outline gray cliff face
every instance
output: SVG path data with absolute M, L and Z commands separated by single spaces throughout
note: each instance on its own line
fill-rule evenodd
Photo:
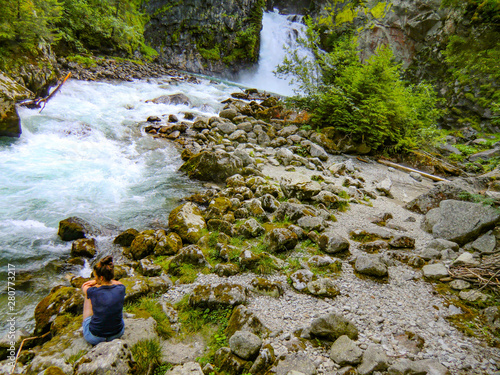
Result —
M 196 73 L 212 73 L 219 74 L 237 71 L 243 67 L 256 62 L 259 54 L 260 34 L 263 10 L 265 4 L 264 0 L 225 0 L 221 1 L 209 0 L 190 0 L 174 2 L 162 0 L 151 0 L 147 6 L 146 12 L 150 15 L 150 20 L 146 27 L 145 36 L 148 43 L 158 51 L 163 61 L 177 68 Z

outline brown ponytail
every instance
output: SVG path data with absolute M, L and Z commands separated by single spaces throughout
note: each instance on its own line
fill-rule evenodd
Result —
M 108 282 L 114 279 L 114 269 L 113 260 L 112 256 L 106 256 L 97 263 L 94 267 L 94 272 L 96 276 L 100 277 L 102 276 Z

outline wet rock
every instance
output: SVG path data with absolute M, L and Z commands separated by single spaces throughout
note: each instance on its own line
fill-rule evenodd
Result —
M 376 254 L 364 254 L 357 257 L 354 267 L 356 271 L 362 274 L 378 277 L 383 277 L 388 275 L 388 270 L 387 266 L 380 255 Z
M 90 239 L 83 238 L 75 240 L 72 244 L 70 255 L 73 257 L 80 257 L 93 258 L 96 253 L 96 246 L 95 239 Z
M 371 374 L 375 371 L 385 371 L 388 367 L 389 360 L 382 347 L 374 344 L 370 344 L 364 353 L 362 359 L 361 363 L 357 370 L 360 375 L 366 375 Z
M 268 250 L 272 252 L 282 252 L 294 249 L 298 242 L 298 238 L 295 233 L 286 228 L 275 228 L 268 233 L 265 240 L 268 245 Z
M 360 363 L 362 358 L 363 352 L 348 336 L 342 335 L 334 342 L 330 349 L 330 357 L 333 361 L 341 366 L 349 365 L 356 365 Z
M 133 362 L 132 356 L 128 346 L 124 341 L 118 339 L 108 342 L 100 343 L 82 357 L 75 365 L 75 375 L 91 375 L 98 374 L 121 375 L 131 373 Z
M 433 234 L 434 238 L 443 238 L 460 244 L 464 244 L 474 239 L 494 226 L 500 219 L 500 214 L 494 208 L 475 203 L 451 200 L 445 200 L 440 203 L 439 207 L 431 210 L 426 214 L 423 224 L 423 229 Z
M 240 158 L 231 154 L 224 152 L 214 152 L 204 151 L 193 156 L 180 167 L 180 170 L 187 173 L 190 178 L 196 179 L 204 181 L 223 182 L 229 177 L 240 172 L 243 164 Z
M 228 325 L 225 331 L 226 336 L 230 337 L 237 331 L 246 331 L 251 332 L 256 335 L 260 337 L 264 337 L 268 335 L 270 331 L 254 313 L 244 305 L 238 305 L 233 311 L 229 320 Z
M 248 293 L 245 287 L 237 284 L 232 284 L 224 283 L 216 286 L 206 285 L 199 285 L 195 287 L 189 299 L 189 304 L 194 307 L 209 308 L 216 308 L 220 306 L 234 306 L 244 304 L 247 300 L 247 295 Z
M 342 316 L 334 313 L 322 315 L 321 316 L 313 320 L 310 325 L 302 332 L 301 337 L 306 338 L 315 337 L 328 340 L 333 341 L 344 335 L 348 336 L 351 340 L 357 340 L 358 336 L 358 330 L 354 324 Z
M 422 269 L 424 277 L 425 277 L 429 279 L 440 279 L 449 276 L 449 273 L 447 267 L 442 263 L 436 263 L 434 264 L 424 265 Z
M 189 106 L 191 105 L 189 97 L 188 98 L 185 94 L 179 93 L 178 94 L 164 95 L 151 100 L 147 100 L 146 103 L 151 102 L 157 104 L 164 104 L 181 105 L 185 105 Z
M 59 223 L 59 227 L 58 234 L 63 241 L 71 241 L 82 238 L 85 238 L 86 234 L 90 232 L 91 227 L 89 223 L 84 220 L 77 217 L 70 217 L 63 220 Z
M 114 239 L 113 243 L 119 245 L 123 247 L 129 247 L 135 238 L 139 233 L 136 229 L 130 228 L 121 233 Z
M 17 113 L 16 107 L 16 103 L 22 100 L 35 97 L 33 93 L 10 78 L 2 72 L 0 72 L 0 136 L 15 137 L 19 137 L 22 131 L 21 126 L 20 119 Z
M 237 331 L 229 338 L 229 345 L 232 352 L 239 357 L 245 360 L 254 360 L 257 356 L 259 352 L 262 345 L 262 341 L 259 337 L 252 333 L 247 331 Z
M 349 249 L 350 245 L 348 240 L 343 237 L 338 235 L 334 233 L 323 233 L 319 238 L 318 244 L 321 250 L 329 254 L 333 254 L 345 251 Z
M 185 241 L 192 243 L 196 243 L 201 238 L 203 229 L 206 229 L 206 223 L 201 211 L 196 205 L 190 202 L 188 202 L 172 210 L 169 216 L 169 222 L 168 224 L 170 229 L 175 232 Z

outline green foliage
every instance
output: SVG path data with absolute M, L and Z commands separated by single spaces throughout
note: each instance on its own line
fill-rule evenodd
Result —
M 357 49 L 357 40 L 352 37 L 340 38 L 329 53 L 319 50 L 319 37 L 312 24 L 308 24 L 307 40 L 299 41 L 303 46 L 313 51 L 315 59 L 298 56 L 297 51 L 289 51 L 281 66 L 276 70 L 279 75 L 291 75 L 299 85 L 299 95 L 292 99 L 293 103 L 311 112 L 311 124 L 319 128 L 335 127 L 337 131 L 349 137 L 355 142 L 364 142 L 374 149 L 390 146 L 396 149 L 408 149 L 417 147 L 426 141 L 426 130 L 434 127 L 440 113 L 436 108 L 436 96 L 432 87 L 426 84 L 408 85 L 400 78 L 401 66 L 394 63 L 392 51 L 386 47 L 379 47 L 375 54 L 364 63 L 359 60 Z
M 142 297 L 139 301 L 125 306 L 125 310 L 136 315 L 136 316 L 140 318 L 144 318 L 153 317 L 157 323 L 156 329 L 159 335 L 164 338 L 168 338 L 173 336 L 173 331 L 170 325 L 170 323 L 159 302 L 151 297 Z
M 152 373 L 156 367 L 160 365 L 162 356 L 160 343 L 156 340 L 151 339 L 149 340 L 144 340 L 137 343 L 131 347 L 131 351 L 134 358 L 136 362 L 136 373 L 141 374 L 147 374 Z

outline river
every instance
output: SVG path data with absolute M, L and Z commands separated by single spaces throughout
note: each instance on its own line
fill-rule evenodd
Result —
M 3 292 L 7 291 L 7 272 L 9 267 L 16 270 L 15 293 L 15 310 L 8 311 L 7 292 L 0 295 L 0 315 L 15 313 L 18 327 L 29 332 L 33 329 L 33 314 L 35 306 L 52 287 L 62 283 L 64 274 L 68 272 L 88 274 L 88 267 L 66 269 L 63 261 L 69 257 L 71 243 L 61 241 L 57 235 L 58 223 L 67 217 L 77 216 L 108 229 L 109 235 L 97 238 L 98 244 L 110 243 L 113 236 L 129 227 L 139 230 L 154 227 L 166 227 L 169 212 L 178 205 L 179 199 L 199 189 L 201 184 L 189 180 L 177 171 L 182 162 L 178 149 L 168 141 L 141 134 L 140 122 L 153 115 L 175 114 L 181 120 L 186 112 L 207 116 L 217 115 L 222 107 L 221 101 L 240 89 L 231 82 L 216 82 L 202 78 L 201 83 L 173 82 L 167 78 L 140 80 L 132 82 L 89 82 L 69 80 L 42 111 L 19 108 L 23 133 L 19 139 L 0 138 L 0 287 Z M 290 44 L 302 26 L 275 12 L 264 14 L 260 60 L 256 70 L 242 73 L 239 82 L 244 85 L 289 96 L 293 89 L 287 82 L 274 77 L 272 71 L 283 58 L 281 47 Z M 191 106 L 147 103 L 148 99 L 181 92 L 190 98 Z

